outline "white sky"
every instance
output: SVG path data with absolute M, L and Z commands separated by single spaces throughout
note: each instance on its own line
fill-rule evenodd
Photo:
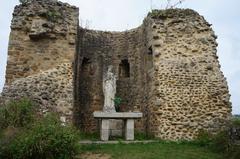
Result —
M 215 32 L 218 36 L 218 53 L 221 69 L 227 79 L 231 95 L 232 95 L 231 100 L 233 104 L 233 114 L 240 114 L 240 41 L 240 9 L 239 11 L 240 4 L 239 0 L 187 0 L 178 7 L 189 8 L 196 10 L 207 19 L 206 20 L 212 24 Z M 137 27 L 142 23 L 142 21 L 152 7 L 159 9 L 166 7 L 166 0 L 152 0 L 152 6 L 151 4 L 151 0 L 62 0 L 62 1 L 79 7 L 80 11 L 80 18 L 82 22 L 82 26 L 87 26 L 92 29 L 102 30 L 121 31 Z M 7 55 L 8 38 L 10 31 L 10 25 L 14 6 L 18 4 L 18 0 L 11 0 L 5 1 L 0 2 L 0 45 L 1 43 L 0 52 L 0 93 L 4 84 Z

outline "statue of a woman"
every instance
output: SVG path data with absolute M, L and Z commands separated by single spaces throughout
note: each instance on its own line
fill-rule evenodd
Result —
M 113 66 L 109 66 L 106 74 L 104 74 L 103 81 L 103 86 L 104 100 L 104 104 L 103 111 L 106 112 L 116 112 L 114 104 L 114 100 L 116 92 L 116 77 L 113 72 Z

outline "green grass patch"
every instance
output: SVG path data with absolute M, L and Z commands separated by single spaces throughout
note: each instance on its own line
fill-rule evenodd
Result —
M 112 158 L 117 159 L 224 159 L 223 154 L 219 153 L 215 153 L 211 151 L 206 147 L 204 147 L 190 143 L 185 143 L 165 142 L 157 142 L 159 143 L 137 144 L 121 144 L 99 145 L 85 145 L 81 147 L 82 152 L 84 153 L 89 152 L 94 153 L 107 154 L 111 155 Z
M 100 140 L 100 133 L 88 133 L 80 132 L 79 135 L 81 140 L 90 140 L 95 141 Z M 156 138 L 152 135 L 148 135 L 145 133 L 139 132 L 135 132 L 135 140 L 157 140 L 157 138 Z M 124 135 L 120 136 L 110 136 L 110 140 L 116 140 L 121 141 L 125 140 L 124 137 Z

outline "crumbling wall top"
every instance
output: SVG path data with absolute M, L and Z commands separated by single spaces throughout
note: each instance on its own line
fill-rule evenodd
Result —
M 175 8 L 173 9 L 157 10 L 157 9 L 152 11 L 148 13 L 148 17 L 150 17 L 154 19 L 158 19 L 175 18 L 180 18 L 193 17 L 197 17 L 201 16 L 195 11 L 191 9 L 185 9 Z
M 16 6 L 14 10 L 12 22 L 11 29 L 16 30 L 20 30 L 24 31 L 28 33 L 30 38 L 49 37 L 56 37 L 52 35 L 54 34 L 61 35 L 65 36 L 68 33 L 76 33 L 76 27 L 71 26 L 76 23 L 76 19 L 78 19 L 79 10 L 77 7 L 69 5 L 69 4 L 53 0 L 31 0 L 27 2 Z

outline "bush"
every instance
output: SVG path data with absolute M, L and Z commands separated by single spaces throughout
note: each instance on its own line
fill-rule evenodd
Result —
M 0 128 L 3 129 L 4 129 L 10 126 L 13 127 L 22 127 L 30 123 L 34 120 L 34 115 L 35 111 L 34 110 L 34 106 L 33 102 L 27 99 L 19 99 L 21 100 L 17 100 L 11 101 L 5 105 L 0 107 Z
M 47 20 L 53 22 L 58 22 L 56 21 L 62 17 L 60 16 L 62 16 L 60 12 L 53 10 L 49 10 L 48 12 L 47 10 L 45 17 L 46 15 Z
M 199 133 L 197 139 L 193 142 L 196 144 L 200 146 L 210 146 L 211 144 L 213 135 L 210 133 L 206 131 L 201 130 Z
M 195 140 L 195 144 L 196 143 L 201 146 L 206 146 L 212 150 L 212 151 L 217 152 L 227 152 L 229 149 L 230 143 L 230 139 L 229 134 L 227 130 L 223 130 L 225 131 L 221 131 L 216 134 L 212 134 L 208 132 L 204 131 L 201 131 L 198 136 L 197 140 Z
M 205 146 L 212 150 L 214 152 L 221 153 L 226 157 L 224 158 L 233 159 L 239 159 L 240 153 L 240 145 L 235 145 L 237 144 L 232 143 L 229 131 L 231 130 L 227 129 L 222 131 L 221 131 L 216 134 L 212 134 L 208 132 L 204 131 L 202 131 L 200 132 L 198 137 L 195 141 L 194 143 L 196 143 L 201 146 Z M 236 124 L 235 121 L 231 121 L 233 122 L 229 125 L 232 126 Z
M 19 1 L 21 4 L 25 4 L 29 2 L 29 0 L 19 0 Z
M 239 159 L 240 153 L 240 145 L 236 145 L 232 147 L 231 148 L 228 153 L 227 156 L 228 159 Z
M 211 147 L 213 151 L 218 152 L 228 152 L 231 144 L 230 138 L 228 130 L 224 130 L 226 131 L 221 131 L 212 137 L 212 142 Z
M 19 159 L 33 158 L 36 159 L 65 159 L 72 158 L 78 153 L 79 149 L 78 139 L 77 131 L 73 128 L 69 126 L 63 126 L 56 116 L 49 115 L 37 122 L 27 128 L 12 141 L 7 145 L 3 145 L 0 152 L 0 158 Z
M 240 117 L 233 117 L 232 120 L 232 125 L 235 126 L 239 126 L 240 128 Z

